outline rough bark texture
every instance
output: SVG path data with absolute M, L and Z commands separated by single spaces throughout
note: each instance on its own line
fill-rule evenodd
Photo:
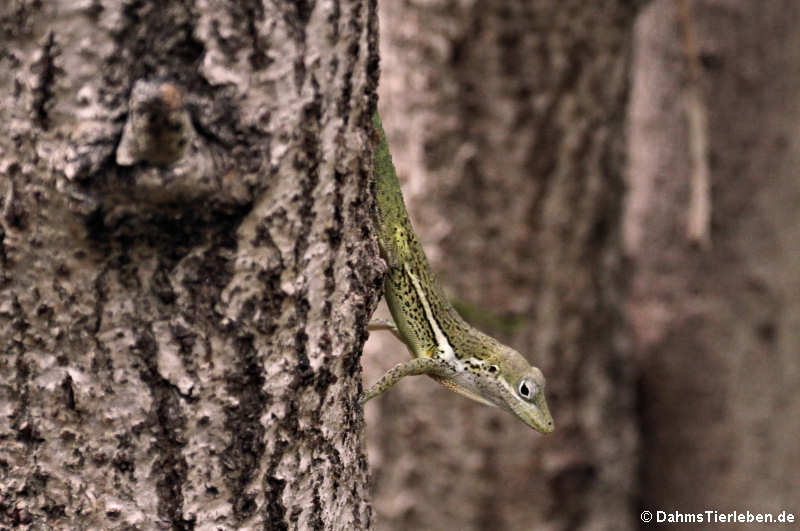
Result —
M 685 231 L 688 202 L 687 129 L 683 103 L 684 60 L 672 1 L 660 0 L 646 9 L 637 29 L 637 64 L 632 101 L 631 130 L 630 204 L 626 224 L 626 239 L 636 266 L 630 308 L 636 327 L 637 351 L 644 372 L 641 383 L 642 463 L 642 505 L 652 510 L 798 511 L 800 464 L 800 356 L 800 181 L 797 176 L 800 148 L 796 127 L 800 120 L 800 5 L 790 0 L 765 3 L 741 0 L 692 1 L 702 63 L 703 94 L 708 107 L 712 184 L 712 248 L 706 253 L 688 244 Z M 714 523 L 696 527 L 719 528 Z
M 624 122 L 634 10 L 630 2 L 537 1 L 481 2 L 444 0 L 429 2 L 381 2 L 381 108 L 414 223 L 433 262 L 474 323 L 514 345 L 547 374 L 556 433 L 542 438 L 504 412 L 483 407 L 447 392 L 425 378 L 404 383 L 367 407 L 370 460 L 374 470 L 376 518 L 380 529 L 624 529 L 633 526 L 633 484 L 636 474 L 630 352 L 620 314 L 622 301 L 620 217 L 623 180 Z M 387 355 L 391 338 L 380 337 L 367 355 L 367 380 L 408 354 Z M 484 307 L 502 318 L 485 320 L 486 313 Z M 491 326 L 498 321 L 514 326 Z
M 0 4 L 0 493 L 0 527 L 47 529 L 360 529 L 370 525 L 370 509 L 365 499 L 366 466 L 360 436 L 363 423 L 357 401 L 364 322 L 374 306 L 379 266 L 369 230 L 369 122 L 377 79 L 376 8 L 373 1 L 253 2 L 28 1 L 16 0 Z M 142 136 L 117 153 L 123 129 L 138 106 L 155 117 L 152 127 L 170 147 L 166 154 Z M 165 115 L 190 116 L 186 152 Z M 137 80 L 150 80 L 157 102 L 129 101 Z

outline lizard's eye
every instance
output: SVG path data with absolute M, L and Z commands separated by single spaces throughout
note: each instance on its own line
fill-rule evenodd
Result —
M 527 400 L 530 400 L 534 393 L 536 387 L 533 383 L 526 379 L 524 379 L 519 383 L 518 391 L 521 397 Z

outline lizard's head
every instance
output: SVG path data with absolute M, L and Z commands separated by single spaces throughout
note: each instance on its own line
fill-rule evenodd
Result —
M 514 380 L 508 382 L 512 396 L 506 397 L 506 407 L 525 423 L 538 431 L 545 434 L 552 432 L 555 427 L 544 395 L 545 379 L 541 371 L 535 367 L 529 367 L 527 371 Z
M 531 366 L 523 356 L 511 348 L 506 347 L 502 355 L 498 357 L 499 372 L 494 386 L 492 401 L 498 406 L 511 412 L 530 427 L 544 434 L 551 433 L 554 429 L 554 424 L 545 397 L 545 379 L 541 371 L 536 367 Z

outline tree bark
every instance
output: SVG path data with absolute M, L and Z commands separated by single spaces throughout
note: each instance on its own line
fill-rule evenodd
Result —
M 17 1 L 0 5 L 0 459 L 0 526 L 40 529 L 357 529 L 370 527 L 371 511 L 365 497 L 366 465 L 361 443 L 362 417 L 357 403 L 364 324 L 376 302 L 380 269 L 369 219 L 370 123 L 377 77 L 376 10 L 375 1 L 253 2 Z
M 655 1 L 644 13 L 636 31 L 637 62 L 631 113 L 630 205 L 626 219 L 626 237 L 635 269 L 630 306 L 636 333 L 637 356 L 641 364 L 642 506 L 651 510 L 698 512 L 703 510 L 768 512 L 797 511 L 800 487 L 796 479 L 800 473 L 800 400 L 796 391 L 800 383 L 800 232 L 797 123 L 800 117 L 800 37 L 795 30 L 800 20 L 800 6 L 796 2 L 694 1 L 692 5 L 701 62 L 701 89 L 708 109 L 711 182 L 711 247 L 707 252 L 692 245 L 684 234 L 689 202 L 687 125 L 683 102 L 685 69 L 673 1 Z M 706 521 L 695 528 L 717 529 L 722 524 Z
M 634 527 L 633 490 L 637 469 L 630 349 L 622 319 L 623 273 L 620 219 L 623 184 L 624 123 L 635 5 L 621 1 L 589 2 L 540 1 L 464 2 L 443 0 L 434 2 L 381 2 L 382 40 L 381 109 L 414 224 L 429 255 L 471 321 L 516 347 L 545 372 L 557 432 L 542 438 L 507 414 L 471 403 L 424 380 L 404 383 L 367 408 L 370 461 L 374 469 L 376 518 L 381 529 L 624 529 Z M 408 354 L 385 355 L 390 339 L 381 338 L 367 358 L 368 379 Z

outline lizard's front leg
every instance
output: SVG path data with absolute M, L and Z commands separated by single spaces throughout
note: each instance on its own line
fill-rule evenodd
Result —
M 395 384 L 405 376 L 409 376 L 425 374 L 436 377 L 443 378 L 449 373 L 449 367 L 446 362 L 438 358 L 420 357 L 399 364 L 388 371 L 361 397 L 360 402 L 362 405 L 371 399 L 381 394 Z

